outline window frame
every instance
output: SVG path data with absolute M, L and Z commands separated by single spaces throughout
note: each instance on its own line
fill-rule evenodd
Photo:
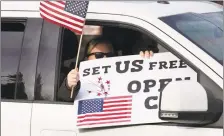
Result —
M 140 27 L 136 25 L 129 23 L 120 22 L 116 21 L 111 22 L 103 20 L 87 19 L 86 21 L 86 25 L 92 25 L 107 26 L 120 27 L 135 30 L 144 34 L 148 36 L 154 40 L 156 40 L 158 43 L 159 44 L 167 50 L 171 52 L 174 55 L 180 59 L 184 60 L 187 64 L 189 66 L 197 73 L 197 81 L 200 82 L 200 77 L 199 73 L 200 70 L 195 66 L 187 59 L 173 49 L 167 44 L 150 32 L 146 30 L 142 27 Z M 56 77 L 55 81 L 55 85 L 53 86 L 58 87 L 58 81 L 60 77 L 60 67 L 62 50 L 59 50 L 56 59 L 57 57 L 57 63 L 58 61 L 57 68 L 57 72 L 55 76 Z M 42 100 L 44 101 L 51 104 L 60 104 L 70 105 L 74 104 L 70 102 L 57 101 L 57 94 L 58 88 L 56 89 L 55 87 L 54 91 L 54 101 L 48 101 Z M 63 37 L 61 34 L 63 34 L 62 31 L 62 27 L 60 27 L 61 31 L 60 35 L 59 38 L 60 44 L 58 48 L 59 49 L 63 48 L 61 46 L 62 37 Z M 60 62 L 58 62 L 59 60 L 60 58 Z

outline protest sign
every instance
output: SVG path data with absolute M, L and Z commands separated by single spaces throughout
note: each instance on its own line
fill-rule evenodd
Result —
M 81 85 L 80 90 L 75 100 L 74 104 L 76 108 L 75 114 L 77 115 L 77 127 L 82 128 L 86 128 L 106 126 L 151 123 L 163 122 L 158 117 L 158 112 L 160 92 L 170 82 L 174 82 L 184 80 L 190 80 L 197 81 L 197 73 L 183 61 L 179 59 L 171 53 L 158 53 L 149 59 L 140 57 L 139 55 L 116 57 L 86 61 L 82 62 L 79 69 Z

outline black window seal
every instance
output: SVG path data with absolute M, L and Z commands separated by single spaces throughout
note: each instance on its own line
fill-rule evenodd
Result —
M 1 102 L 5 102 L 18 103 L 31 103 L 32 105 L 33 101 L 34 100 L 30 100 L 16 99 L 1 99 Z
M 14 22 L 12 23 L 17 22 L 26 22 L 28 18 L 20 17 L 11 17 L 13 18 L 7 17 L 1 17 L 1 22 Z
M 62 55 L 62 50 L 63 46 L 62 46 L 63 44 L 62 43 L 63 39 L 62 36 L 64 33 L 64 29 L 61 27 L 60 26 L 59 35 L 57 47 L 56 62 L 55 76 L 54 85 L 54 96 L 53 101 L 57 101 L 57 92 L 59 87 L 60 75 L 61 67 L 60 67 L 61 65 L 62 56 L 61 58 Z

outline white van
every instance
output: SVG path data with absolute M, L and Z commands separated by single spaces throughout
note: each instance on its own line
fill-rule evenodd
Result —
M 135 135 L 147 136 L 151 135 L 156 136 L 223 136 L 223 115 L 222 110 L 223 88 L 223 47 L 224 43 L 223 28 L 223 7 L 212 2 L 176 1 L 163 2 L 137 1 L 116 1 L 112 2 L 94 1 L 90 1 L 87 15 L 86 28 L 86 32 L 83 38 L 83 47 L 89 39 L 97 35 L 107 35 L 116 44 L 116 48 L 118 55 L 127 55 L 136 54 L 141 47 L 150 46 L 155 53 L 168 52 L 185 61 L 198 75 L 198 84 L 204 88 L 197 87 L 197 89 L 191 86 L 188 90 L 174 97 L 167 94 L 170 90 L 165 88 L 164 92 L 160 100 L 161 104 L 159 117 L 167 123 L 157 123 L 115 127 L 100 128 L 81 130 L 75 129 L 73 114 L 73 102 L 64 101 L 59 98 L 57 92 L 63 78 L 68 73 L 69 61 L 76 57 L 77 47 L 68 46 L 78 42 L 79 35 L 72 35 L 68 30 L 47 22 L 40 17 L 38 1 L 2 1 L 1 6 L 1 98 L 1 136 L 99 136 L 108 135 L 121 136 L 125 135 L 130 136 L 137 136 Z M 172 102 L 185 103 L 185 107 L 175 107 L 168 101 L 172 98 Z M 166 114 L 162 114 L 171 112 L 181 115 L 178 119 L 171 118 Z M 196 94 L 198 99 L 191 100 Z M 198 107 L 200 105 L 205 108 Z

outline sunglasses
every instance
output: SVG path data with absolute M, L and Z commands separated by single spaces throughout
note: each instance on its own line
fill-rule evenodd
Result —
M 115 55 L 111 52 L 106 53 L 100 52 L 93 52 L 95 53 L 91 53 L 86 56 L 88 57 L 92 55 L 95 55 L 96 60 L 97 59 L 105 57 L 104 56 L 108 57 L 112 57 Z

